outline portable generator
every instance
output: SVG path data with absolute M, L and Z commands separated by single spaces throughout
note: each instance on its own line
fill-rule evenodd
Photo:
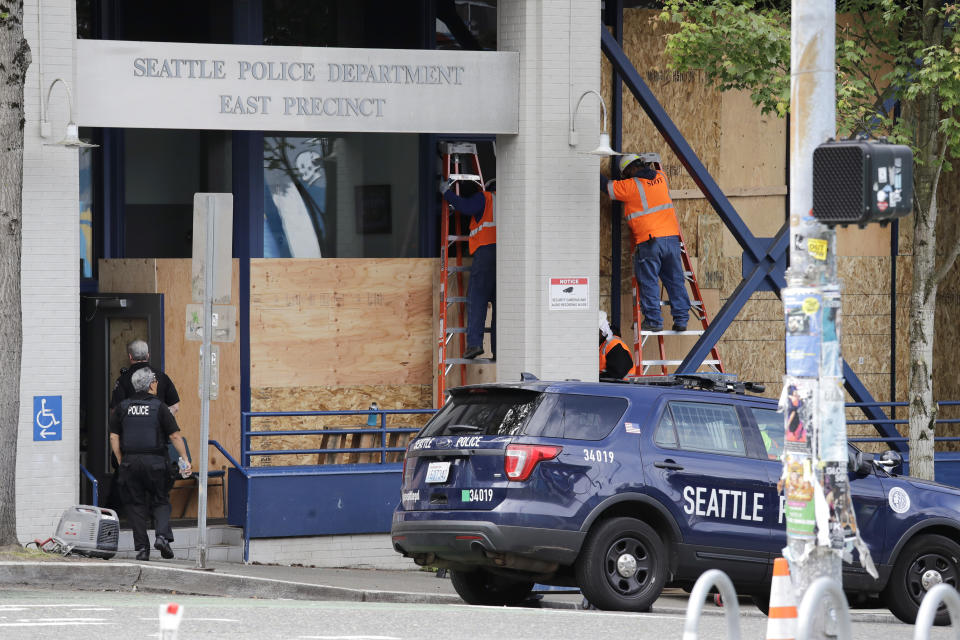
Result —
M 66 509 L 60 519 L 54 538 L 73 554 L 106 559 L 112 558 L 118 550 L 119 522 L 116 512 L 110 509 L 87 505 L 78 505 Z

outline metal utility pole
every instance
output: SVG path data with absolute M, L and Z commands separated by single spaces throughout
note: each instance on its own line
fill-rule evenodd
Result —
M 781 405 L 784 412 L 785 428 L 782 486 L 787 527 L 787 546 L 783 551 L 790 564 L 792 583 L 799 602 L 809 585 L 823 576 L 842 584 L 841 559 L 856 547 L 867 570 L 875 573 L 865 545 L 860 541 L 851 500 L 847 471 L 848 461 L 840 341 L 840 282 L 837 275 L 835 231 L 813 218 L 813 149 L 835 136 L 835 0 L 793 0 L 791 46 L 790 206 L 790 267 L 782 294 L 786 325 L 786 369 Z M 826 637 L 829 616 L 821 616 L 814 637 Z
M 235 316 L 214 303 L 230 303 L 232 262 L 231 258 L 233 197 L 228 193 L 195 193 L 194 198 L 194 221 L 192 271 L 192 295 L 195 305 L 187 306 L 187 340 L 200 340 L 199 394 L 201 403 L 200 442 L 194 447 L 194 458 L 199 461 L 198 478 L 198 523 L 197 568 L 207 569 L 207 497 L 209 456 L 207 451 L 210 431 L 210 402 L 218 397 L 219 363 L 219 348 L 211 343 L 215 341 L 233 340 L 235 333 L 231 330 L 218 334 L 216 329 L 226 318 Z M 202 322 L 191 322 L 191 316 L 202 315 Z M 200 306 L 200 310 L 193 310 L 190 306 Z

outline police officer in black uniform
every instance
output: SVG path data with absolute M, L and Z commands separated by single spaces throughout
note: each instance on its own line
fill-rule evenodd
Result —
M 182 458 L 188 461 L 186 472 L 191 471 L 185 446 L 174 416 L 166 405 L 157 396 L 157 379 L 150 367 L 140 367 L 130 376 L 134 395 L 121 401 L 111 412 L 109 428 L 111 448 L 119 463 L 118 482 L 120 495 L 133 531 L 134 544 L 138 560 L 149 560 L 149 539 L 147 533 L 148 519 L 153 516 L 156 533 L 154 547 L 160 551 L 163 558 L 170 559 L 174 555 L 170 545 L 173 535 L 170 525 L 171 506 L 168 498 L 170 473 L 166 442 L 168 438 Z
M 110 408 L 114 408 L 124 399 L 130 397 L 135 393 L 131 380 L 133 374 L 140 369 L 150 366 L 149 359 L 149 347 L 144 340 L 137 339 L 128 344 L 127 349 L 130 367 L 121 369 L 120 375 L 116 381 L 111 395 Z M 161 371 L 156 371 L 157 385 L 156 395 L 166 405 L 175 416 L 178 411 L 180 400 L 177 390 L 172 380 Z

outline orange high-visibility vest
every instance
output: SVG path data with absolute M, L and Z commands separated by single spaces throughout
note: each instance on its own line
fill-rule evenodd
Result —
M 495 201 L 495 193 L 484 190 L 485 205 L 483 214 L 479 222 L 471 216 L 469 228 L 469 251 L 472 256 L 479 247 L 496 243 L 496 226 L 494 217 Z
M 606 370 L 606 357 L 610 350 L 614 348 L 618 344 L 624 348 L 629 354 L 631 351 L 619 337 L 615 336 L 607 340 L 601 345 L 599 355 L 599 371 L 603 371 Z M 633 366 L 625 375 L 627 376 L 636 375 L 636 366 Z
M 658 170 L 656 177 L 650 180 L 637 178 L 609 181 L 607 188 L 610 198 L 624 202 L 624 216 L 631 230 L 635 246 L 653 237 L 678 236 L 680 232 L 673 204 L 670 198 L 666 177 L 662 170 Z

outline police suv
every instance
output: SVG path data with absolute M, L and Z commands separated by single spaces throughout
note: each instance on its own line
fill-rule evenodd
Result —
M 449 569 L 453 585 L 467 604 L 512 605 L 526 600 L 534 584 L 578 586 L 588 602 L 604 610 L 646 611 L 666 586 L 689 588 L 705 570 L 716 567 L 728 573 L 741 594 L 748 594 L 766 612 L 773 561 L 786 544 L 783 498 L 777 490 L 784 422 L 774 400 L 745 394 L 763 387 L 700 375 L 667 377 L 636 383 L 526 381 L 515 384 L 487 384 L 454 388 L 448 402 L 409 444 L 404 463 L 401 500 L 393 516 L 391 536 L 395 550 L 421 564 Z M 880 572 L 876 581 L 855 563 L 844 565 L 844 588 L 853 600 L 878 594 L 899 619 L 912 623 L 926 591 L 942 581 L 957 587 L 960 564 L 960 489 L 897 475 L 903 460 L 892 450 L 875 457 L 850 446 L 849 475 L 859 529 Z M 937 622 L 948 623 L 947 610 L 941 609 Z

